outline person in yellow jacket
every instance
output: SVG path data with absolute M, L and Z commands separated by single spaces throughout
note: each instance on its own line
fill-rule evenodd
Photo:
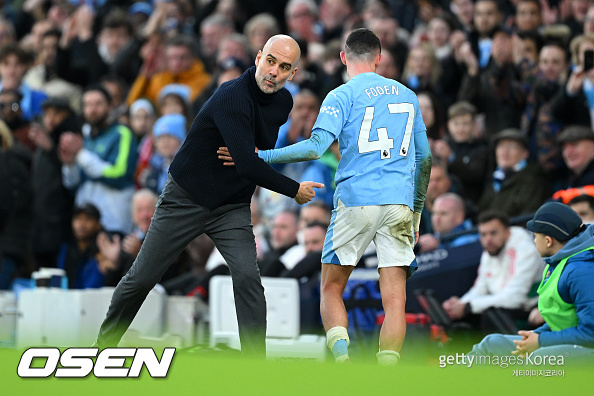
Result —
M 159 60 L 149 57 L 145 62 L 138 77 L 131 88 L 126 102 L 129 106 L 138 99 L 144 97 L 156 103 L 161 89 L 167 85 L 174 83 L 187 85 L 191 91 L 191 100 L 193 101 L 203 90 L 210 82 L 211 77 L 206 71 L 202 62 L 194 56 L 194 42 L 193 38 L 187 35 L 180 35 L 174 37 L 167 42 L 164 54 L 164 70 L 160 71 L 155 70 Z

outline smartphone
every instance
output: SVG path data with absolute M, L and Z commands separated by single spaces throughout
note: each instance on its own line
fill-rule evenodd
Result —
M 584 53 L 584 71 L 586 71 L 591 70 L 594 66 L 594 50 L 586 50 Z

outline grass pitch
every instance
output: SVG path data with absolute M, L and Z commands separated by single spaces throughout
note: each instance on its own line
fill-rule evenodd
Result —
M 457 395 L 475 394 L 488 395 L 523 394 L 532 395 L 579 391 L 591 392 L 591 367 L 555 367 L 564 371 L 562 376 L 517 376 L 518 367 L 481 366 L 468 368 L 456 365 L 440 368 L 438 355 L 419 355 L 415 359 L 410 349 L 397 367 L 378 367 L 373 358 L 354 357 L 352 363 L 347 365 L 337 365 L 330 361 L 322 362 L 299 360 L 286 360 L 258 361 L 242 359 L 235 354 L 193 353 L 181 350 L 176 352 L 167 378 L 151 378 L 144 368 L 140 378 L 107 379 L 95 378 L 92 374 L 83 379 L 63 379 L 51 377 L 42 379 L 22 379 L 17 376 L 17 367 L 22 351 L 10 349 L 0 349 L 0 381 L 3 395 L 126 395 L 140 392 L 144 395 L 330 395 L 412 394 Z

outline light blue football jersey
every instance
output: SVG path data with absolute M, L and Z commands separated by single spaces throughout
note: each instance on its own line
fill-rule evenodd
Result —
M 345 84 L 335 89 L 328 94 L 323 103 L 313 131 L 319 128 L 329 131 L 338 139 L 341 158 L 335 177 L 336 187 L 334 202 L 336 208 L 339 198 L 347 207 L 392 204 L 403 204 L 413 208 L 415 157 L 415 134 L 426 133 L 416 94 L 397 81 L 385 78 L 375 73 L 369 72 L 357 75 Z

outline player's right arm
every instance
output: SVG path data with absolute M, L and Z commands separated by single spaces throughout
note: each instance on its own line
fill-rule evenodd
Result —
M 266 163 L 288 163 L 314 160 L 319 159 L 335 140 L 335 136 L 325 129 L 317 128 L 312 131 L 312 136 L 308 139 L 279 149 L 267 150 L 262 150 L 258 151 L 258 156 L 263 159 Z
M 314 160 L 319 159 L 322 155 L 329 147 L 333 142 L 335 138 L 333 134 L 323 129 L 316 128 L 309 139 L 282 148 L 269 150 L 261 150 L 255 149 L 259 157 L 267 163 L 289 163 Z M 222 160 L 224 166 L 234 166 L 235 163 L 227 147 L 221 147 L 217 150 L 218 158 Z

